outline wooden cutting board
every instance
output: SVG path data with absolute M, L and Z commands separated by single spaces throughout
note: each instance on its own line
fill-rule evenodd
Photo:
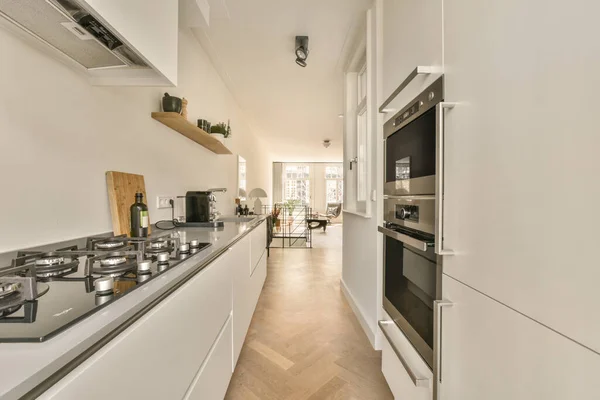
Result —
M 125 234 L 130 235 L 130 207 L 135 201 L 135 194 L 139 192 L 144 194 L 143 202 L 148 205 L 148 200 L 146 194 L 144 176 L 140 175 L 126 173 L 113 171 L 106 171 L 106 178 L 114 235 L 120 235 Z M 149 225 L 148 233 L 152 232 Z

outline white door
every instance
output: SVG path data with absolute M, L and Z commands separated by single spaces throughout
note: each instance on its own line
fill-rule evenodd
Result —
M 443 276 L 444 297 L 454 303 L 452 307 L 444 307 L 442 311 L 442 341 L 441 400 L 578 400 L 598 398 L 600 391 L 600 356 L 567 338 L 520 314 L 449 277 Z
M 446 111 L 446 146 L 444 247 L 455 251 L 457 255 L 444 258 L 444 272 L 600 353 L 600 298 L 598 294 L 600 271 L 596 250 L 600 237 L 600 169 L 597 94 L 600 90 L 600 25 L 596 17 L 600 14 L 600 3 L 581 0 L 565 2 L 539 0 L 517 1 L 448 0 L 444 2 L 444 28 L 446 100 L 459 103 L 454 109 Z

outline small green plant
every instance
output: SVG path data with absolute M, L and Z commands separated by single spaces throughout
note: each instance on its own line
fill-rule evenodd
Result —
M 225 138 L 227 138 L 231 136 L 231 128 L 228 120 L 228 122 L 226 125 L 223 121 L 217 124 L 212 126 L 211 129 L 210 133 L 214 133 L 223 134 Z
M 292 216 L 294 209 L 295 211 L 296 206 L 300 204 L 301 203 L 300 200 L 296 199 L 290 199 L 292 200 L 287 200 L 284 204 L 285 208 L 287 208 L 289 217 L 290 216 Z

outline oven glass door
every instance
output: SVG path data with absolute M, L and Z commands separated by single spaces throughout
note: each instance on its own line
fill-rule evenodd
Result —
M 384 306 L 399 327 L 419 352 L 426 362 L 432 365 L 433 351 L 433 307 L 436 296 L 437 272 L 436 257 L 433 246 L 433 237 L 419 235 L 418 240 L 425 241 L 432 244 L 424 251 L 389 236 L 385 235 L 384 292 Z
M 386 138 L 386 163 L 385 167 L 386 187 L 392 185 L 391 189 L 397 189 L 392 193 L 385 193 L 390 195 L 417 194 L 411 192 L 410 187 L 407 183 L 412 180 L 414 186 L 419 183 L 419 178 L 424 178 L 434 176 L 436 172 L 436 120 L 435 107 Z M 431 187 L 423 193 L 418 194 L 433 194 L 434 187 Z M 398 193 L 395 192 L 402 188 L 406 189 Z

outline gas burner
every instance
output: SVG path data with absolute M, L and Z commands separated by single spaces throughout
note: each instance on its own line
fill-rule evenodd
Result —
M 3 299 L 14 294 L 18 292 L 22 289 L 22 284 L 20 283 L 3 282 L 1 283 L 0 284 L 0 299 Z
M 193 249 L 198 249 L 200 247 L 200 243 L 199 240 L 191 240 L 189 243 L 190 247 Z
M 40 253 L 34 263 L 36 276 L 43 278 L 48 278 L 52 277 L 63 276 L 77 271 L 79 264 L 78 258 L 73 256 L 67 257 L 53 253 Z
M 178 249 L 181 254 L 189 254 L 190 252 L 190 244 L 188 243 L 183 243 L 185 244 L 181 244 Z
M 126 245 L 125 241 L 121 240 L 112 240 L 110 241 L 102 242 L 95 244 L 95 248 L 99 250 L 114 250 L 125 246 Z
M 127 258 L 124 256 L 110 256 L 108 257 L 100 260 L 100 264 L 103 266 L 118 266 L 123 264 L 127 262 Z
M 54 256 L 46 256 L 46 257 L 36 260 L 35 263 L 38 266 L 51 266 L 59 264 L 64 264 L 64 257 Z
M 138 261 L 142 259 L 140 252 L 125 251 L 127 252 L 115 252 L 106 254 L 98 254 L 86 260 L 86 275 L 96 274 L 109 277 L 118 277 L 136 269 Z
M 173 251 L 175 246 L 174 241 L 168 240 L 164 240 L 160 240 L 152 241 L 145 244 L 145 253 L 149 255 L 156 255 L 165 252 L 169 253 Z
M 168 243 L 164 241 L 157 241 L 155 242 L 151 242 L 149 246 L 151 250 L 167 248 L 168 247 Z
M 0 283 L 0 319 L 7 317 L 15 312 L 28 302 L 31 302 L 45 294 L 49 289 L 49 285 L 44 283 L 37 283 L 35 297 L 33 293 L 26 293 L 25 288 L 23 283 L 18 281 L 19 280 L 28 279 L 26 278 L 14 277 L 15 282 L 9 281 L 10 277 L 2 277 L 7 280 Z
M 87 239 L 86 249 L 89 251 L 101 250 L 104 251 L 125 250 L 128 246 L 128 239 L 126 235 L 122 235 L 114 237 L 106 237 L 102 236 L 96 237 L 91 237 Z

